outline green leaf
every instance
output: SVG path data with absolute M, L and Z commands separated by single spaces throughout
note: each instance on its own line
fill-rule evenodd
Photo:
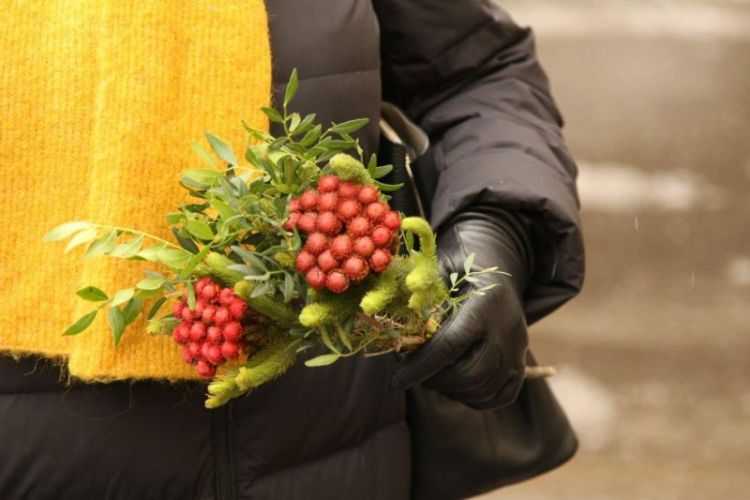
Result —
M 208 140 L 211 147 L 218 157 L 228 164 L 234 165 L 238 164 L 237 158 L 227 144 L 220 139 L 210 133 L 206 132 L 206 136 Z
M 188 277 L 195 269 L 205 258 L 208 253 L 210 252 L 211 248 L 210 246 L 204 246 L 198 254 L 194 255 L 191 259 L 185 266 L 182 270 L 179 277 L 184 279 Z
M 321 355 L 306 361 L 305 365 L 309 367 L 320 367 L 330 365 L 338 360 L 342 355 L 333 353 L 329 354 Z
M 92 240 L 97 236 L 98 232 L 96 228 L 89 228 L 80 232 L 73 237 L 68 244 L 65 249 L 64 253 L 66 253 L 75 247 L 81 244 L 90 242 Z
M 147 318 L 149 320 L 150 320 L 155 316 L 166 301 L 168 299 L 167 298 L 163 296 L 157 300 L 151 307 L 148 313 Z
M 192 310 L 194 310 L 196 301 L 195 291 L 192 283 L 188 282 L 186 282 L 185 286 L 188 298 L 188 307 Z
M 85 253 L 85 258 L 92 258 L 112 251 L 116 244 L 116 240 L 119 232 L 115 230 L 94 241 L 87 249 Z
M 395 184 L 388 184 L 382 183 L 378 181 L 375 181 L 374 184 L 377 187 L 382 191 L 388 192 L 392 192 L 397 191 L 403 188 L 404 184 L 403 183 Z
M 340 354 L 339 350 L 337 348 L 333 343 L 331 339 L 327 328 L 323 327 L 320 332 L 321 339 L 328 349 L 335 353 Z
M 170 267 L 176 268 L 186 263 L 194 255 L 187 251 L 169 248 L 165 248 L 158 253 L 158 260 Z
M 261 110 L 263 113 L 267 115 L 272 122 L 280 123 L 284 122 L 283 118 L 280 113 L 276 110 L 272 108 L 268 107 L 262 107 Z
M 136 254 L 136 256 L 148 261 L 155 262 L 159 260 L 159 255 L 162 251 L 166 249 L 167 245 L 162 243 L 163 244 L 154 245 L 142 250 Z
M 218 167 L 211 156 L 208 153 L 201 145 L 194 141 L 190 141 L 190 145 L 196 152 L 204 162 L 215 169 L 218 169 Z
M 200 250 L 193 240 L 189 238 L 189 232 L 185 229 L 180 229 L 172 226 L 172 232 L 180 245 L 184 249 L 193 254 L 197 254 Z M 184 222 L 184 220 L 180 222 Z
M 285 274 L 283 290 L 284 302 L 289 303 L 294 297 L 295 285 L 293 277 L 289 274 Z
M 127 288 L 118 291 L 115 295 L 112 300 L 112 306 L 118 306 L 128 301 L 134 296 L 135 292 L 134 288 Z
M 375 168 L 373 173 L 372 176 L 375 179 L 379 179 L 386 176 L 387 175 L 392 171 L 394 167 L 391 165 L 383 165 L 385 166 L 380 166 Z
M 475 258 L 475 253 L 471 253 L 466 259 L 464 263 L 464 268 L 465 272 L 467 275 L 471 273 L 471 271 Z
M 144 300 L 153 298 L 161 296 L 164 293 L 162 288 L 154 290 L 137 290 L 135 293 L 134 298 L 140 300 Z
M 137 288 L 143 290 L 156 290 L 162 287 L 166 280 L 162 278 L 150 276 L 138 282 L 136 285 Z
M 214 234 L 210 227 L 207 223 L 200 220 L 188 220 L 186 224 L 187 230 L 194 236 L 199 239 L 204 240 L 211 240 L 214 238 Z
M 98 309 L 88 313 L 80 318 L 62 334 L 66 336 L 72 335 L 76 335 L 84 331 L 91 325 L 95 318 L 98 312 Z
M 221 176 L 220 172 L 203 169 L 188 169 L 183 172 L 183 179 L 188 179 L 201 186 L 209 187 L 214 185 L 217 178 Z
M 123 314 L 121 310 L 117 306 L 113 306 L 109 308 L 108 322 L 111 329 L 114 342 L 115 346 L 119 345 L 125 326 L 125 322 Z
M 290 132 L 294 132 L 300 124 L 301 120 L 301 117 L 299 113 L 294 113 L 291 115 L 290 128 Z
M 77 291 L 76 294 L 83 299 L 92 302 L 96 302 L 108 300 L 109 298 L 106 293 L 98 288 L 91 286 L 89 286 L 84 288 Z
M 118 257 L 127 259 L 131 258 L 137 254 L 140 250 L 145 240 L 145 235 L 141 235 L 121 244 L 115 247 L 114 250 L 108 254 L 113 257 Z
M 314 143 L 322 134 L 322 129 L 321 125 L 317 125 L 309 130 L 305 135 L 299 142 L 299 145 L 303 147 L 308 147 Z
M 78 221 L 76 222 L 70 222 L 59 225 L 44 235 L 43 240 L 46 241 L 59 241 L 79 231 L 93 227 L 95 226 L 88 222 Z
M 296 67 L 292 72 L 288 83 L 286 89 L 284 99 L 284 106 L 285 109 L 292 100 L 297 92 L 299 83 L 298 79 L 298 75 Z
M 131 324 L 137 317 L 140 313 L 142 309 L 142 301 L 134 298 L 129 300 L 123 309 L 122 314 L 123 314 L 124 324 L 125 327 Z
M 354 132 L 360 129 L 369 123 L 369 119 L 365 118 L 361 118 L 348 121 L 335 125 L 329 129 L 329 133 L 345 134 L 349 134 Z
M 344 328 L 341 327 L 337 327 L 336 330 L 339 338 L 344 345 L 348 348 L 349 352 L 353 351 L 352 350 L 352 345 L 347 332 Z

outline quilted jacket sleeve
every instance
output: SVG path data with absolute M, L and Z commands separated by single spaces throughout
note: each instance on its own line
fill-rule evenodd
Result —
M 534 274 L 526 292 L 525 306 L 528 322 L 534 322 L 561 305 L 581 289 L 584 272 L 584 254 L 575 181 L 576 166 L 564 143 L 561 131 L 562 119 L 551 96 L 547 79 L 536 57 L 533 33 L 515 24 L 505 11 L 482 0 L 373 0 L 381 24 L 381 44 L 385 98 L 398 104 L 427 131 L 433 145 L 426 160 L 417 165 L 422 185 L 429 198 L 431 223 L 439 230 L 455 214 L 471 206 L 479 205 L 497 207 L 521 215 L 526 222 L 534 245 Z

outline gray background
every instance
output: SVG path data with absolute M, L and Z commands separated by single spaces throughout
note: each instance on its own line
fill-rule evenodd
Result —
M 540 57 L 552 81 L 553 92 L 567 120 L 566 137 L 580 167 L 580 187 L 588 255 L 587 281 L 582 296 L 532 329 L 532 345 L 541 362 L 558 366 L 559 374 L 551 381 L 581 437 L 581 451 L 570 464 L 541 478 L 485 496 L 489 499 L 519 498 L 528 499 L 750 499 L 750 113 L 750 1 L 639 0 L 511 0 L 499 2 L 521 23 L 536 29 Z

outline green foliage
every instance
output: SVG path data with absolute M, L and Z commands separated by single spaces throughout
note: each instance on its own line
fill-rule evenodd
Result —
M 426 340 L 438 328 L 441 317 L 454 312 L 471 293 L 485 293 L 490 287 L 482 287 L 460 296 L 459 291 L 466 283 L 475 283 L 478 274 L 497 270 L 473 271 L 473 257 L 468 258 L 464 276 L 452 275 L 450 290 L 440 278 L 434 234 L 426 220 L 412 217 L 403 220 L 400 241 L 405 244 L 405 255 L 396 255 L 386 273 L 370 276 L 341 295 L 309 289 L 304 276 L 297 274 L 294 261 L 304 242 L 296 230 L 289 231 L 283 226 L 289 215 L 289 201 L 317 184 L 322 175 L 334 173 L 343 178 L 379 188 L 383 199 L 402 185 L 387 185 L 381 181 L 394 167 L 378 165 L 374 154 L 364 165 L 363 152 L 355 135 L 369 120 L 357 119 L 325 127 L 315 122 L 315 115 L 290 112 L 289 105 L 300 85 L 296 70 L 287 84 L 282 109 L 261 109 L 284 132 L 277 137 L 243 123 L 249 136 L 242 155 L 236 155 L 227 143 L 207 132 L 204 144 L 190 143 L 205 167 L 185 170 L 178 183 L 193 198 L 165 216 L 174 238 L 169 241 L 135 229 L 80 221 L 60 225 L 45 235 L 45 241 L 69 240 L 65 252 L 82 250 L 85 258 L 109 257 L 154 263 L 160 269 L 147 271 L 145 277 L 133 285 L 109 294 L 91 285 L 76 292 L 80 298 L 98 307 L 77 320 L 64 334 L 73 336 L 86 330 L 104 308 L 115 345 L 120 343 L 125 329 L 144 313 L 148 320 L 147 333 L 168 334 L 180 321 L 170 314 L 158 315 L 164 304 L 185 294 L 190 309 L 197 303 L 193 283 L 206 275 L 233 289 L 259 315 L 257 327 L 267 327 L 262 348 L 241 367 L 224 371 L 209 386 L 206 406 L 212 409 L 282 374 L 291 366 L 300 350 L 320 342 L 330 351 L 306 362 L 309 367 L 322 366 L 364 352 L 368 355 L 413 348 Z M 248 326 L 247 335 L 259 334 Z

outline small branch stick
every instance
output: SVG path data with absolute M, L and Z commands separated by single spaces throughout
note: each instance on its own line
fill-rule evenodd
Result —
M 525 372 L 525 378 L 528 380 L 533 380 L 546 378 L 554 376 L 556 373 L 556 369 L 552 366 L 527 366 Z

